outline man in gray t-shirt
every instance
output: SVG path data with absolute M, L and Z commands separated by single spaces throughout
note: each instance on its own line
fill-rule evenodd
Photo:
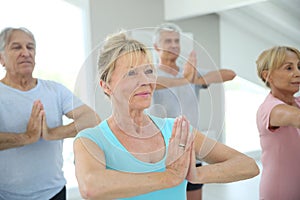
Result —
M 235 78 L 235 73 L 231 70 L 224 69 L 206 72 L 202 70 L 197 69 L 196 64 L 197 63 L 195 50 L 191 52 L 187 61 L 186 64 L 179 64 L 180 46 L 180 39 L 181 29 L 176 25 L 169 22 L 158 27 L 155 33 L 154 43 L 154 47 L 158 54 L 159 62 L 157 68 L 158 75 L 157 84 L 157 89 L 153 95 L 153 106 L 149 109 L 149 113 L 161 117 L 176 117 L 180 115 L 185 115 L 193 127 L 199 129 L 199 92 L 200 88 L 207 88 L 208 85 L 214 83 L 220 83 Z M 188 183 L 187 188 L 187 200 L 202 200 L 202 184 L 194 184 Z M 199 161 L 196 166 L 202 166 Z
M 26 199 L 35 200 L 47 199 L 56 200 L 66 200 L 66 181 L 63 174 L 63 159 L 62 155 L 63 139 L 76 136 L 79 131 L 85 128 L 94 126 L 99 123 L 100 119 L 94 111 L 74 96 L 72 92 L 62 85 L 53 81 L 44 80 L 33 77 L 33 73 L 35 66 L 36 44 L 33 34 L 28 30 L 24 28 L 6 28 L 0 34 L 0 62 L 6 71 L 4 78 L 0 80 L 0 199 L 5 199 L 22 200 Z M 63 115 L 73 120 L 68 124 L 63 124 Z

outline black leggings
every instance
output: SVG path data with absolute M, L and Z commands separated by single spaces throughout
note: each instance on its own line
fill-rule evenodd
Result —
M 189 182 L 188 181 L 187 187 L 187 191 L 191 191 L 201 189 L 203 186 L 203 184 L 193 184 Z M 199 167 L 203 165 L 200 163 L 196 163 L 196 167 Z
M 66 187 L 64 186 L 60 192 L 55 195 L 55 196 L 50 199 L 51 200 L 66 200 Z

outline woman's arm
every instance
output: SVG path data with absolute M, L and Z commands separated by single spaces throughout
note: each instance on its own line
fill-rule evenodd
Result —
M 197 170 L 195 174 L 197 174 L 195 178 L 192 182 L 197 183 L 224 183 L 237 181 L 246 179 L 251 178 L 259 174 L 259 169 L 256 164 L 255 160 L 225 145 L 209 138 L 197 131 L 194 144 L 195 151 L 197 158 L 206 162 L 210 164 L 196 168 L 195 166 L 194 170 Z
M 106 169 L 105 164 L 105 157 L 103 151 L 93 142 L 86 139 L 77 139 L 74 143 L 75 164 L 76 174 L 81 195 L 85 199 L 102 199 L 100 200 L 109 199 L 124 198 L 143 194 L 175 186 L 182 182 L 184 178 L 175 177 L 171 171 L 167 170 L 164 172 L 140 173 L 129 173 Z
M 84 138 L 77 138 L 74 143 L 74 149 L 76 176 L 78 181 L 80 192 L 83 198 L 88 199 L 113 199 L 130 197 L 176 186 L 182 182 L 185 178 L 188 170 L 190 161 L 189 156 L 191 149 L 185 150 L 179 147 L 179 144 L 183 144 L 186 146 L 190 146 L 192 138 L 191 136 L 187 137 L 188 130 L 176 129 L 173 128 L 173 136 L 170 141 L 170 146 L 167 158 L 167 166 L 165 172 L 133 173 L 123 172 L 106 169 L 105 155 L 101 149 L 95 143 L 88 139 Z M 185 134 L 180 134 L 185 130 Z M 182 124 L 174 123 L 179 126 Z
M 285 104 L 282 104 L 275 106 L 272 110 L 270 114 L 270 125 L 271 127 L 290 126 L 297 128 L 300 128 L 300 109 L 296 107 Z

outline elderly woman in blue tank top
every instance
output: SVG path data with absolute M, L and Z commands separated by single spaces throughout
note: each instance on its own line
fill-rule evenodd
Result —
M 187 180 L 193 183 L 218 183 L 231 182 L 250 178 L 258 174 L 259 170 L 254 160 L 231 148 L 208 138 L 203 134 L 189 125 L 185 117 L 169 118 L 159 118 L 149 115 L 145 111 L 151 104 L 152 95 L 156 85 L 156 79 L 155 70 L 152 64 L 151 59 L 146 47 L 141 43 L 128 37 L 124 31 L 109 36 L 102 47 L 100 54 L 98 65 L 100 72 L 100 85 L 112 104 L 112 115 L 95 127 L 83 130 L 77 135 L 74 146 L 76 175 L 82 197 L 86 199 L 137 199 L 141 200 L 166 199 L 186 199 L 186 188 Z M 196 157 L 210 164 L 196 168 L 195 163 Z

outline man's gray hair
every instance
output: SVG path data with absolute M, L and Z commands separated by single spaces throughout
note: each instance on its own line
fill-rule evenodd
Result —
M 11 36 L 14 31 L 21 31 L 25 33 L 30 37 L 31 37 L 34 43 L 35 46 L 36 44 L 36 43 L 33 33 L 31 32 L 27 29 L 23 27 L 17 28 L 8 27 L 8 28 L 3 29 L 0 34 L 0 52 L 4 51 L 5 48 L 8 43 L 9 43 L 10 39 Z
M 158 43 L 160 39 L 160 35 L 162 31 L 171 31 L 176 32 L 180 34 L 182 33 L 182 32 L 181 28 L 177 25 L 173 23 L 164 23 L 162 24 L 155 29 L 153 41 L 154 43 Z

